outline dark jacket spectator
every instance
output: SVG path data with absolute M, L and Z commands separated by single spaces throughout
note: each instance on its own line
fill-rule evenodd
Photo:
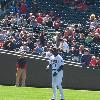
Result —
M 95 35 L 93 39 L 93 42 L 97 44 L 100 44 L 100 38 L 99 33 L 95 33 Z
M 9 40 L 4 43 L 4 49 L 13 51 L 14 49 L 14 44 L 13 39 L 10 38 Z
M 96 67 L 99 68 L 100 68 L 100 57 L 97 57 L 97 63 Z
M 84 53 L 81 58 L 82 67 L 89 67 L 90 62 L 91 60 L 91 56 L 88 49 L 85 49 Z

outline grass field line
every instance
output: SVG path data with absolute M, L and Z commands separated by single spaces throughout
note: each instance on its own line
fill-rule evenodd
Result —
M 10 86 L 6 86 L 0 85 L 0 100 L 50 100 L 50 99 L 52 96 L 52 88 L 44 88 L 28 87 L 20 87 Z M 64 89 L 64 92 L 65 100 L 100 100 L 100 91 L 96 91 L 82 90 L 65 89 Z M 58 96 L 57 94 L 58 99 L 56 100 L 60 100 L 60 95 L 58 90 Z

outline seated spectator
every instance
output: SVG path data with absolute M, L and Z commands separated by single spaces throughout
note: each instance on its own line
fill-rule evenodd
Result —
M 70 51 L 70 53 L 72 57 L 72 61 L 79 62 L 79 50 L 74 47 L 72 47 Z
M 96 29 L 96 33 L 99 33 L 100 36 L 100 27 Z
M 36 38 L 33 36 L 29 38 L 28 39 L 28 46 L 30 49 L 30 51 L 32 51 L 34 47 L 34 43 L 36 42 Z
M 42 14 L 39 13 L 37 18 L 36 19 L 39 24 L 43 24 L 43 19 Z
M 46 26 L 50 27 L 51 29 L 53 26 L 53 22 L 51 17 L 50 16 L 47 22 L 46 20 Z
M 45 39 L 46 41 L 45 36 L 45 31 L 42 31 L 39 36 L 39 40 L 41 45 L 44 47 L 45 45 Z
M 33 54 L 42 55 L 43 51 L 44 51 L 41 45 L 39 43 L 33 50 Z
M 91 59 L 91 55 L 88 48 L 85 48 L 84 53 L 81 58 L 82 67 L 85 68 L 89 67 L 89 66 Z
M 77 4 L 76 7 L 78 10 L 82 11 L 86 10 L 88 6 L 85 4 L 87 3 L 81 2 Z M 77 0 L 77 1 L 78 1 L 79 0 Z
M 97 21 L 97 28 L 100 28 L 100 16 Z
M 21 2 L 20 11 L 22 16 L 25 15 L 25 17 L 28 10 L 27 6 L 25 2 Z
M 92 56 L 89 66 L 91 68 L 96 68 L 96 63 L 97 65 L 96 58 L 95 56 L 94 56 Z
M 53 26 L 56 31 L 58 31 L 61 27 L 61 21 L 59 17 L 53 22 Z
M 4 48 L 5 50 L 9 50 L 13 51 L 14 49 L 14 43 L 13 38 L 10 37 L 4 44 Z
M 97 26 L 97 22 L 96 15 L 95 14 L 91 14 L 90 17 L 90 28 L 94 27 L 95 29 Z
M 28 47 L 26 42 L 23 43 L 23 44 L 19 49 L 20 52 L 24 52 L 23 51 L 27 53 L 31 52 L 30 51 L 30 48 Z
M 68 55 L 69 51 L 69 46 L 66 40 L 67 39 L 61 39 L 60 43 L 59 48 L 62 53 L 61 54 L 64 60 L 65 60 L 67 55 Z
M 90 43 L 92 43 L 93 39 L 91 35 L 92 34 L 88 34 L 88 35 L 85 39 L 85 44 L 89 46 Z
M 48 48 L 48 50 L 45 55 L 46 58 L 51 59 L 49 58 L 53 55 L 52 52 L 52 48 Z
M 53 37 L 54 39 L 54 43 L 56 43 L 56 46 L 59 47 L 60 43 L 61 36 L 60 32 L 56 31 L 58 32 L 55 32 L 55 36 Z
M 84 45 L 85 43 L 85 35 L 82 33 L 79 34 L 79 39 L 78 40 L 81 45 Z
M 84 53 L 84 45 L 80 45 L 79 48 L 79 62 L 81 62 L 81 58 Z
M 95 34 L 93 38 L 93 42 L 96 44 L 100 44 L 100 37 L 99 33 L 95 33 Z

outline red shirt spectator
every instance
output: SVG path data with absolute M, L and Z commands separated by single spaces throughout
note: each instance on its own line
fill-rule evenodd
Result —
M 27 7 L 25 3 L 22 3 L 20 9 L 22 14 L 25 14 L 27 11 Z
M 84 3 L 79 3 L 77 6 L 78 9 L 82 11 L 86 9 L 87 9 L 87 5 Z
M 96 60 L 95 56 L 92 56 L 92 58 L 90 62 L 90 65 L 88 66 L 95 68 L 97 63 Z
M 37 22 L 40 24 L 44 23 L 43 22 L 43 20 L 42 16 L 39 15 L 37 18 Z

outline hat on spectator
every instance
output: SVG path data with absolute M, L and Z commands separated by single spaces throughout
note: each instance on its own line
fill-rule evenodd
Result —
M 55 33 L 56 35 L 60 33 L 61 32 L 57 31 Z
M 29 13 L 30 16 L 34 15 L 32 14 L 34 13 Z
M 97 57 L 93 56 L 91 57 L 94 59 Z
M 84 51 L 85 52 L 89 52 L 89 48 L 85 48 Z

